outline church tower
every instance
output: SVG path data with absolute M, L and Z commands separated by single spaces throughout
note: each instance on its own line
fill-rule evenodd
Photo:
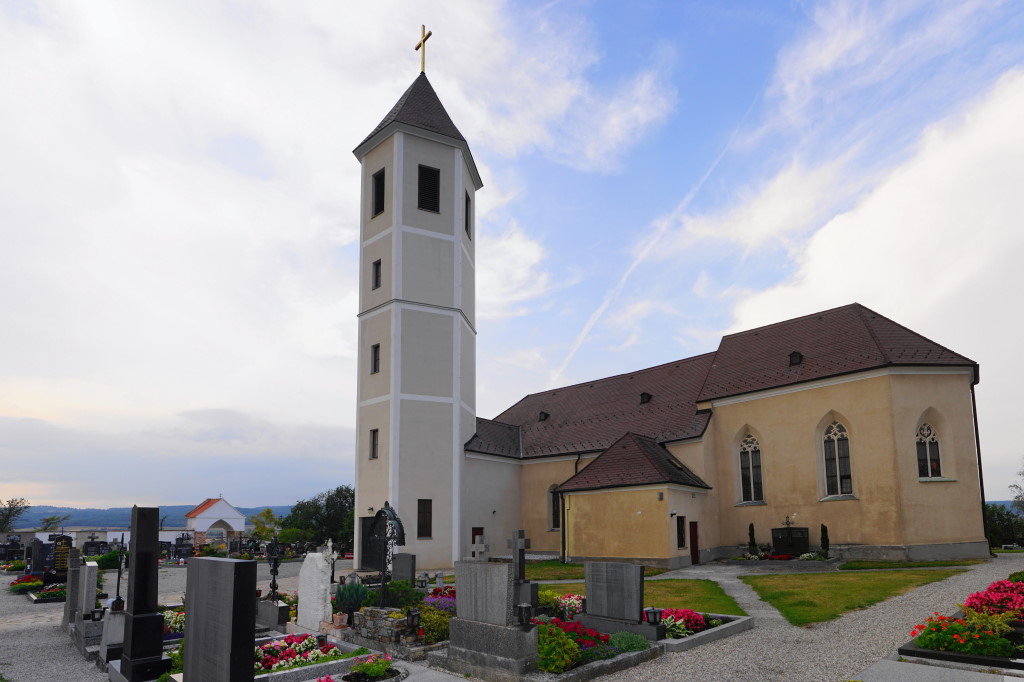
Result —
M 355 562 L 359 568 L 378 567 L 377 558 L 367 551 L 367 531 L 374 514 L 388 501 L 403 521 L 406 539 L 404 551 L 416 554 L 418 567 L 447 567 L 461 557 L 459 522 L 463 446 L 475 433 L 475 193 L 483 184 L 467 143 L 446 112 L 424 73 L 420 74 L 387 115 L 354 152 L 361 165 L 359 343 L 356 472 Z

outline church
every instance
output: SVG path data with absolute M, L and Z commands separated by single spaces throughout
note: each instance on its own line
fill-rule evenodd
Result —
M 619 560 L 673 568 L 743 553 L 752 523 L 759 543 L 771 542 L 771 529 L 788 521 L 809 528 L 811 546 L 817 546 L 820 525 L 827 525 L 833 553 L 850 558 L 911 559 L 986 557 L 979 441 L 974 393 L 980 375 L 977 363 L 857 303 L 723 337 L 715 351 L 628 373 L 529 395 L 490 420 L 476 416 L 475 195 L 483 185 L 469 147 L 422 71 L 381 122 L 353 151 L 361 166 L 357 410 L 355 566 L 376 567 L 367 532 L 376 512 L 389 503 L 404 523 L 407 552 L 415 553 L 420 568 L 446 568 L 471 553 L 474 540 L 484 535 L 498 553 L 515 530 L 524 528 L 534 550 L 571 560 Z

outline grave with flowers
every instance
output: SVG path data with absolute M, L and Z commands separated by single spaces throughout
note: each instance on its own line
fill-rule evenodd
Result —
M 1024 571 L 1010 575 L 1009 579 L 993 582 L 985 590 L 968 595 L 957 613 L 945 615 L 935 612 L 912 630 L 910 634 L 915 639 L 897 649 L 900 655 L 910 660 L 921 660 L 934 664 L 950 663 L 971 665 L 987 671 L 994 668 L 1020 671 L 1024 668 Z

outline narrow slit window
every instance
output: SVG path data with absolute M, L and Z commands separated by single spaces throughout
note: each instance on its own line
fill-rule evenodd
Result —
M 382 279 L 382 260 L 377 260 L 372 263 L 371 276 L 371 289 L 377 289 L 381 287 Z
M 417 537 L 421 539 L 432 537 L 432 499 L 418 499 L 417 512 Z
M 559 494 L 553 485 L 550 491 L 551 521 L 550 529 L 555 530 L 560 529 L 561 525 L 561 514 Z
M 372 209 L 371 218 L 383 213 L 385 205 L 385 170 L 382 169 L 372 176 Z
M 377 459 L 379 455 L 379 429 L 370 429 L 369 452 L 369 459 Z
M 380 344 L 375 344 L 371 346 L 370 367 L 370 374 L 377 374 L 380 370 Z
M 418 209 L 438 213 L 440 212 L 440 170 L 432 167 L 420 165 L 418 168 Z
M 472 205 L 470 196 L 468 192 L 465 192 L 464 205 L 464 228 L 467 235 L 472 240 Z
M 677 548 L 682 549 L 686 547 L 686 516 L 676 516 L 676 523 Z
M 741 443 L 739 452 L 740 462 L 742 501 L 746 502 L 757 501 L 764 501 L 761 466 L 761 455 L 758 441 L 753 435 L 747 434 Z

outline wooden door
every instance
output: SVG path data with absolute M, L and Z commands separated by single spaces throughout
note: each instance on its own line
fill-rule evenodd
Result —
M 698 522 L 694 521 L 689 522 L 690 542 L 690 554 L 692 566 L 700 564 L 699 543 L 699 539 Z

